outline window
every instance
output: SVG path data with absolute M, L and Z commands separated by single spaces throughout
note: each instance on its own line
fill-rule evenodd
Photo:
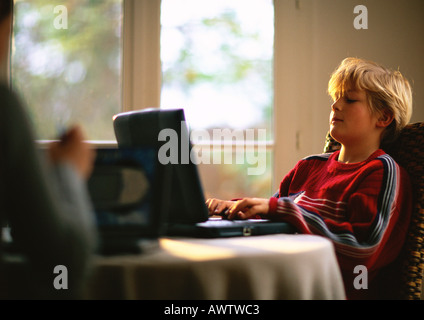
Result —
M 271 192 L 274 153 L 272 120 L 273 108 L 273 66 L 274 12 L 272 0 L 85 0 L 62 1 L 56 0 L 15 0 L 13 51 L 11 61 L 12 84 L 26 101 L 39 139 L 54 139 L 66 127 L 75 122 L 81 123 L 90 140 L 115 140 L 111 116 L 122 111 L 152 107 L 170 108 L 184 107 L 192 132 L 193 141 L 203 160 L 199 166 L 207 196 L 226 198 L 237 196 L 269 196 Z
M 198 148 L 207 155 L 202 154 L 204 161 L 200 167 L 202 176 L 210 196 L 225 198 L 237 195 L 269 196 L 271 192 L 272 148 L 265 147 L 272 144 L 273 78 L 273 53 L 274 17 L 272 0 L 227 1 L 223 0 L 206 1 L 188 0 L 162 0 L 161 9 L 161 47 L 162 75 L 161 108 L 183 107 L 192 132 L 191 138 Z M 248 152 L 254 152 L 257 163 L 248 159 Z M 248 169 L 259 169 L 255 172 Z
M 224 0 L 205 1 L 189 0 L 162 0 L 161 33 L 161 54 L 163 75 L 161 101 L 161 107 L 184 106 L 187 116 L 195 128 L 267 128 L 270 133 L 273 95 L 272 82 L 273 34 L 273 8 L 271 0 L 228 1 Z
M 38 139 L 54 139 L 68 126 L 76 122 L 82 125 L 89 139 L 94 140 L 114 140 L 112 116 L 121 110 L 122 11 L 122 0 L 103 0 L 99 1 L 77 0 L 72 1 L 44 0 L 16 0 L 14 11 L 14 32 L 11 61 L 11 76 L 13 88 L 18 90 L 28 106 Z

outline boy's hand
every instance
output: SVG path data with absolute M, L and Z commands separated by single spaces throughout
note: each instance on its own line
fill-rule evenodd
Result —
M 254 218 L 258 215 L 266 215 L 269 210 L 269 199 L 259 198 L 245 198 L 235 202 L 230 208 L 228 214 L 228 219 L 247 219 Z
M 227 215 L 228 213 L 227 209 L 228 209 L 236 202 L 232 201 L 227 201 L 213 198 L 206 200 L 206 204 L 208 208 L 209 214 L 209 215 Z M 223 216 L 226 220 L 226 216 L 225 217 Z

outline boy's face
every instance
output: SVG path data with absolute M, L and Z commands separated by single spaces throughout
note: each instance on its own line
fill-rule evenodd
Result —
M 330 115 L 330 132 L 333 138 L 340 142 L 342 144 L 353 144 L 364 143 L 369 139 L 379 134 L 376 126 L 378 119 L 377 115 L 371 113 L 365 91 L 361 90 L 348 90 L 345 95 L 338 98 L 331 106 L 332 109 Z

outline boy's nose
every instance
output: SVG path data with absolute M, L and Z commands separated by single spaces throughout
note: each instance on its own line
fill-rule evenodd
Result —
M 336 100 L 336 102 L 335 100 L 331 106 L 331 108 L 333 111 L 336 110 L 340 110 L 340 98 Z

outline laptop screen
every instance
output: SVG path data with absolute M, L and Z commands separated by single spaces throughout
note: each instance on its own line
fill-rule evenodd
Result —
M 163 189 L 163 174 L 156 161 L 156 150 L 150 147 L 140 148 L 97 149 L 96 159 L 93 171 L 88 183 L 88 189 L 95 211 L 97 223 L 101 236 L 109 235 L 133 237 L 159 237 L 163 232 L 164 213 L 161 204 L 161 193 Z

